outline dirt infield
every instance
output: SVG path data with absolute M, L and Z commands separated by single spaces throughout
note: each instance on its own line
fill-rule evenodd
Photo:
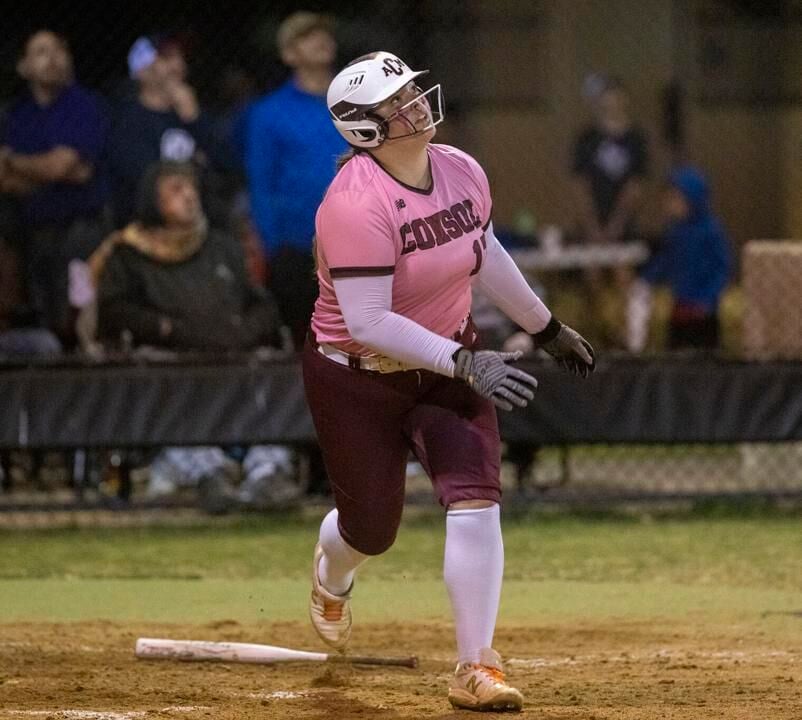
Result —
M 451 630 L 443 624 L 362 625 L 354 630 L 354 651 L 361 654 L 418 655 L 421 666 L 416 670 L 312 664 L 261 666 L 135 660 L 133 646 L 137 636 L 256 642 L 318 650 L 308 626 L 291 623 L 245 627 L 232 620 L 203 625 L 141 625 L 100 622 L 65 624 L 0 624 L 0 718 L 22 720 L 26 718 L 107 720 L 215 718 L 221 720 L 272 719 L 351 720 L 473 717 L 470 713 L 451 711 L 444 694 L 453 667 Z M 802 618 L 788 617 L 783 622 L 793 630 L 765 632 L 758 624 L 719 623 L 715 628 L 663 622 L 530 627 L 502 626 L 495 645 L 507 655 L 509 679 L 523 691 L 527 702 L 523 715 L 542 719 L 625 720 L 724 718 L 731 720 L 802 719 L 802 632 Z

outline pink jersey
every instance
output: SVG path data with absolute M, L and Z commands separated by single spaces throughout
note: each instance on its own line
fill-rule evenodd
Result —
M 485 252 L 484 232 L 490 222 L 491 202 L 487 178 L 479 164 L 469 155 L 451 146 L 430 144 L 428 148 L 432 178 L 431 189 L 422 190 L 405 185 L 392 177 L 367 153 L 358 154 L 345 165 L 332 182 L 318 210 L 316 218 L 316 246 L 320 292 L 312 319 L 312 327 L 318 341 L 332 344 L 347 352 L 363 355 L 376 354 L 352 339 L 345 324 L 333 286 L 332 278 L 393 274 L 392 311 L 399 314 L 444 337 L 452 337 L 470 310 L 472 277 L 479 271 Z

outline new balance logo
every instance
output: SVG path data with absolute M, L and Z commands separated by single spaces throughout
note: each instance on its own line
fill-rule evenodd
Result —
M 402 199 L 398 199 L 395 201 L 395 205 L 396 209 L 400 211 L 402 209 L 406 207 L 406 202 Z
M 475 695 L 478 693 L 479 686 L 483 683 L 478 679 L 476 675 L 472 675 L 466 682 L 465 686 L 467 690 Z

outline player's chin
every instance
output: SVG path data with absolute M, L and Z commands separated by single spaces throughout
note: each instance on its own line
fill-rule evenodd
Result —
M 419 142 L 424 142 L 428 143 L 433 139 L 436 133 L 436 128 L 433 126 L 424 129 L 418 130 L 413 137 Z

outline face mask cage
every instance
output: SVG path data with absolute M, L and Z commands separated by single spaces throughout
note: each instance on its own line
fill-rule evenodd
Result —
M 427 131 L 442 122 L 444 118 L 443 101 L 441 85 L 437 84 L 425 91 L 421 91 L 417 84 L 414 89 L 418 91 L 416 95 L 383 120 L 382 124 L 386 129 L 393 120 L 402 119 L 412 128 L 413 132 L 397 136 L 388 136 L 387 139 L 395 139 L 399 137 L 405 137 Z M 407 116 L 408 112 L 421 109 L 429 116 L 429 121 L 425 127 L 416 130 L 413 122 Z

